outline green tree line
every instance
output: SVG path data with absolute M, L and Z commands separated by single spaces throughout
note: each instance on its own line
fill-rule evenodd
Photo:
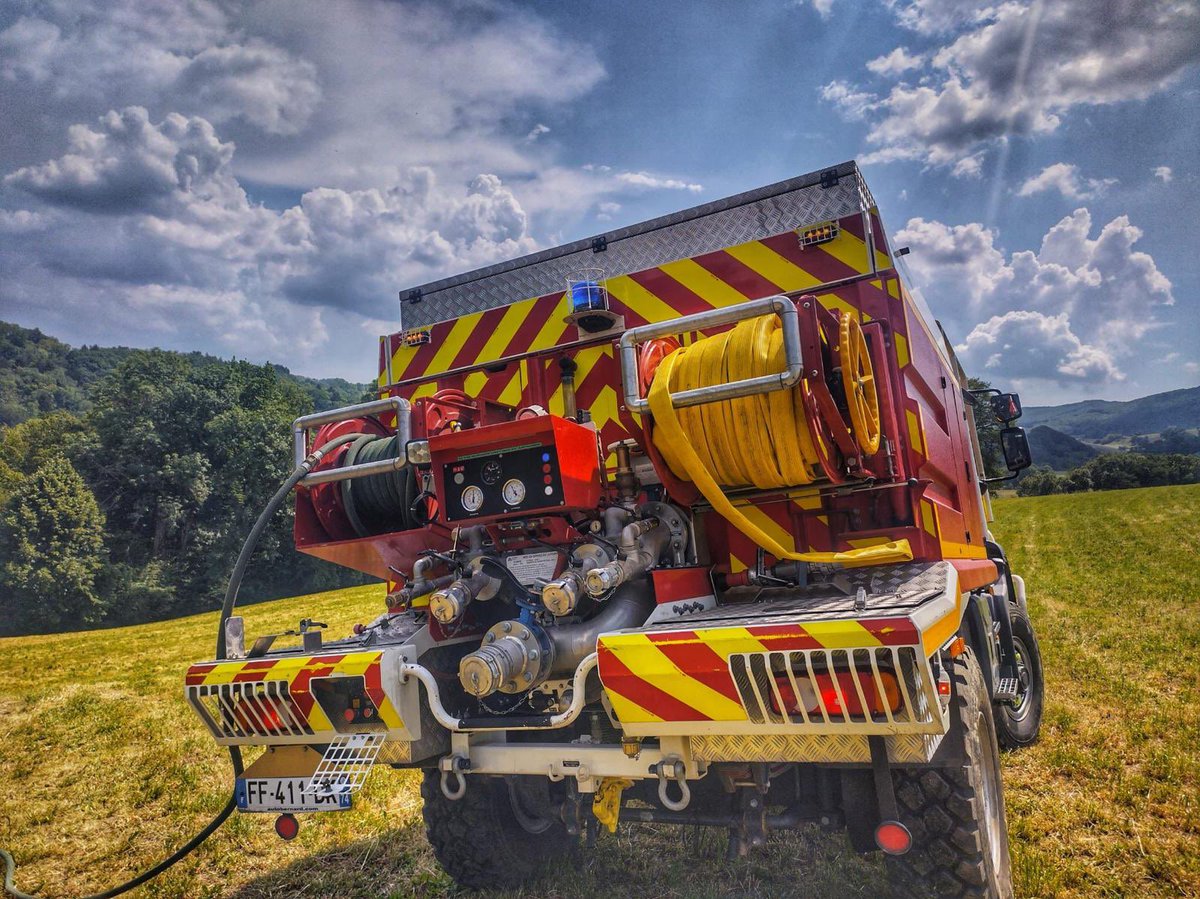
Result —
M 128 351 L 108 374 L 95 381 L 75 411 L 58 410 L 31 417 L 0 431 L 0 633 L 41 632 L 152 620 L 217 608 L 240 546 L 259 511 L 291 468 L 290 422 L 314 408 L 311 395 L 275 367 L 214 360 L 202 364 L 179 354 L 160 351 Z M 243 587 L 244 597 L 264 599 L 361 582 L 360 576 L 295 552 L 291 541 L 292 512 L 280 512 L 263 537 Z
M 1052 494 L 1200 483 L 1200 457 L 1177 453 L 1149 454 L 1137 452 L 1114 452 L 1101 455 L 1068 472 L 1060 473 L 1043 466 L 1036 466 L 1023 475 L 1017 484 L 1016 491 L 1019 496 L 1034 496 Z

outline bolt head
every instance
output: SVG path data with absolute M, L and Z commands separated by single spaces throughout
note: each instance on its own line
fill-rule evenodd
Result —
M 512 623 L 509 621 L 505 621 L 502 625 L 502 629 L 504 633 L 511 633 L 512 629 Z
M 493 643 L 495 641 L 496 637 L 494 633 L 488 632 L 485 637 L 485 642 L 489 643 Z

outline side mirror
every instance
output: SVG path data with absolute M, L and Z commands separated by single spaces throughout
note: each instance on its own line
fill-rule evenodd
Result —
M 1002 450 L 1006 465 L 1010 472 L 1017 473 L 1029 467 L 1033 463 L 1027 436 L 1025 429 L 1018 427 L 1006 427 L 1000 431 Z
M 1023 414 L 1019 395 L 1014 393 L 1001 393 L 990 397 L 992 412 L 998 421 L 1007 424 L 1018 419 Z

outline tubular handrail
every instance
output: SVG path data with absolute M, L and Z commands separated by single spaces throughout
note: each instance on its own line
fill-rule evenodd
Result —
M 438 723 L 453 732 L 496 730 L 508 730 L 502 723 L 495 727 L 469 728 L 463 726 L 463 719 L 451 715 L 442 704 L 439 686 L 433 673 L 422 665 L 411 663 L 402 663 L 399 667 L 402 684 L 410 675 L 425 686 L 430 709 Z M 575 671 L 572 682 L 572 697 L 569 707 L 563 712 L 550 716 L 545 725 L 523 728 L 534 730 L 556 729 L 568 726 L 578 718 L 586 703 L 586 682 L 588 674 L 598 665 L 598 654 L 593 652 L 582 660 Z
M 397 457 L 315 472 L 306 476 L 300 483 L 310 486 L 318 484 L 383 474 L 398 470 L 407 464 L 407 445 L 411 438 L 410 402 L 402 397 L 393 396 L 302 416 L 293 421 L 293 440 L 294 454 L 297 466 L 303 462 L 307 453 L 307 431 L 312 428 L 356 418 L 390 411 L 395 413 L 399 449 Z
M 649 401 L 644 397 L 637 357 L 637 345 L 647 340 L 715 327 L 774 313 L 780 318 L 786 367 L 782 372 L 697 388 L 670 394 L 672 406 L 681 408 L 749 396 L 794 387 L 805 374 L 798 315 L 794 302 L 786 296 L 778 295 L 628 329 L 620 340 L 623 394 L 625 405 L 630 411 L 645 414 L 649 409 Z

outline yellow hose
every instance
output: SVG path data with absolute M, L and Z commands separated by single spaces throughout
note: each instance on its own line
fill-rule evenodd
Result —
M 733 330 L 676 349 L 660 363 L 647 398 L 655 424 L 654 443 L 675 476 L 692 482 L 717 512 L 776 559 L 855 566 L 896 563 L 913 559 L 909 542 L 902 540 L 841 552 L 797 552 L 786 549 L 746 517 L 727 497 L 722 487 L 753 487 L 764 490 L 807 485 L 822 473 L 813 441 L 824 439 L 810 427 L 799 384 L 795 388 L 675 410 L 669 393 L 780 372 L 785 369 L 782 335 L 775 315 L 739 322 Z

